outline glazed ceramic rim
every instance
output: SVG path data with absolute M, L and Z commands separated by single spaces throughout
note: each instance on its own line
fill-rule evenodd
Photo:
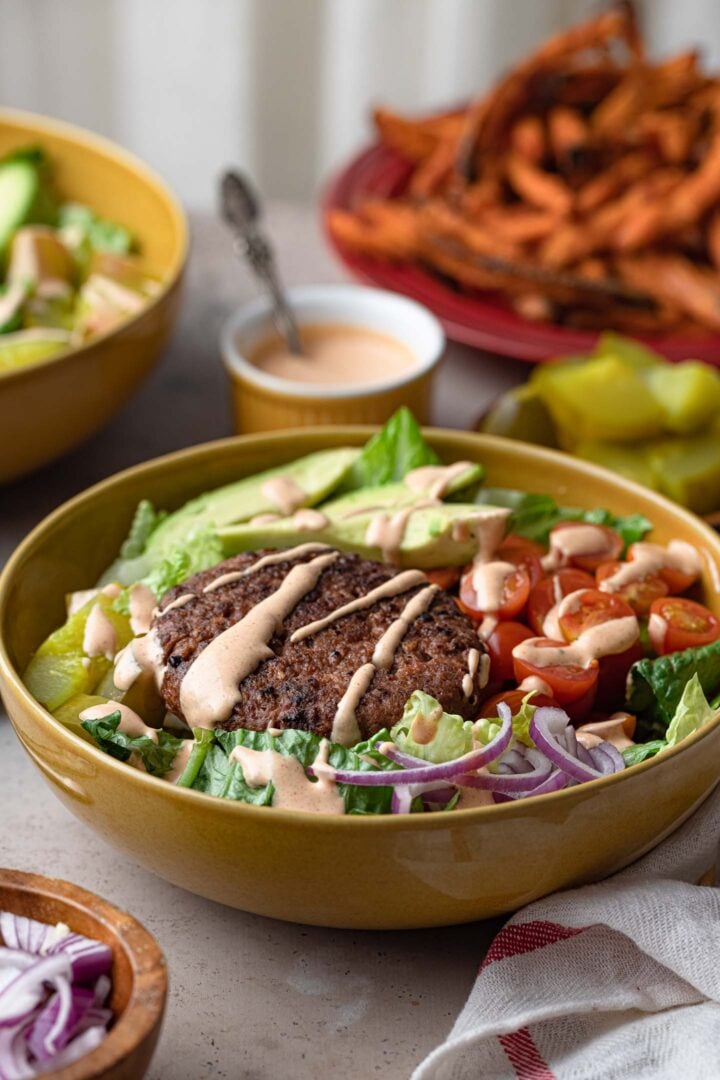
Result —
M 446 336 L 438 319 L 421 303 L 388 290 L 355 284 L 336 284 L 331 283 L 291 287 L 286 290 L 290 302 L 298 305 L 313 303 L 327 307 L 327 318 L 331 317 L 337 301 L 348 306 L 357 300 L 358 306 L 364 301 L 375 304 L 376 308 L 402 312 L 418 326 L 420 333 L 427 337 L 424 355 L 418 356 L 416 366 L 395 377 L 376 382 L 347 386 L 334 386 L 329 384 L 297 382 L 264 372 L 253 364 L 239 350 L 236 339 L 244 333 L 253 333 L 263 325 L 270 334 L 273 330 L 271 301 L 265 297 L 259 297 L 232 313 L 221 328 L 220 345 L 224 365 L 230 375 L 274 394 L 297 399 L 347 400 L 371 398 L 413 383 L 429 374 L 439 364 L 446 346 Z M 362 327 L 364 322 L 361 314 L 353 324 Z M 401 338 L 391 330 L 384 330 L 386 336 Z
M 367 439 L 379 429 L 370 425 L 332 425 L 289 429 L 276 432 L 238 436 L 208 442 L 155 458 L 112 475 L 68 500 L 41 521 L 16 548 L 0 575 L 0 675 L 53 736 L 61 740 L 68 751 L 82 748 L 100 768 L 119 771 L 129 784 L 162 785 L 168 798 L 200 800 L 220 814 L 238 814 L 290 828 L 326 827 L 426 831 L 446 828 L 448 819 L 444 813 L 408 815 L 335 815 L 257 806 L 223 799 L 192 789 L 179 787 L 128 766 L 80 738 L 60 723 L 31 696 L 11 661 L 1 633 L 16 566 L 54 531 L 55 525 L 84 504 L 92 503 L 97 495 L 129 479 L 169 468 L 180 472 L 184 462 L 194 457 L 209 457 L 226 447 L 286 446 L 295 437 L 332 436 L 339 446 L 344 439 Z M 435 436 L 473 442 L 480 456 L 485 445 L 528 463 L 529 457 L 536 466 L 553 465 L 601 481 L 611 489 L 621 487 L 675 517 L 705 537 L 720 575 L 720 536 L 695 515 L 653 491 L 597 465 L 554 450 L 496 436 L 439 428 L 422 428 L 430 443 Z M 651 769 L 659 770 L 672 763 L 677 756 L 710 735 L 720 724 L 720 712 L 715 719 L 670 749 L 626 770 L 541 796 L 532 796 L 503 803 L 451 811 L 465 820 L 498 820 L 521 816 L 550 799 L 558 804 L 591 798 L 602 789 L 618 783 L 630 783 Z
M 81 145 L 137 174 L 147 186 L 155 189 L 161 196 L 173 220 L 178 249 L 171 267 L 162 278 L 158 292 L 135 314 L 125 319 L 109 330 L 90 339 L 81 345 L 69 347 L 45 359 L 26 365 L 0 372 L 0 391 L 5 381 L 32 378 L 34 374 L 68 358 L 86 354 L 89 350 L 102 345 L 115 335 L 131 328 L 162 303 L 179 282 L 187 262 L 189 247 L 189 228 L 184 210 L 177 197 L 164 179 L 142 160 L 109 139 L 83 128 L 67 122 L 27 111 L 2 107 L 0 111 L 0 126 L 17 124 L 35 129 L 40 139 L 45 131 Z
M 36 886 L 41 883 L 46 895 L 78 910 L 86 910 L 109 928 L 113 940 L 112 953 L 124 948 L 132 971 L 132 988 L 127 1004 L 99 1045 L 70 1065 L 42 1074 L 53 1080 L 84 1080 L 103 1076 L 110 1069 L 122 1063 L 155 1029 L 162 1019 L 166 1003 L 168 983 L 166 960 L 157 940 L 135 917 L 93 892 L 66 880 L 51 878 L 44 875 L 2 867 L 0 871 L 0 887 L 39 897 L 43 895 Z M 160 993 L 143 985 L 151 977 L 160 978 Z

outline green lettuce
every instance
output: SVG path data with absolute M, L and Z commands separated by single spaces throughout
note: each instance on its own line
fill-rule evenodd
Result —
M 511 512 L 507 531 L 546 545 L 551 530 L 557 525 L 567 521 L 577 521 L 608 526 L 616 530 L 622 537 L 625 548 L 643 538 L 652 529 L 652 523 L 642 514 L 618 516 L 603 508 L 585 509 L 561 506 L 550 496 L 501 488 L 483 488 L 476 497 L 477 503 L 510 508 Z
M 353 465 L 346 480 L 340 490 L 344 492 L 401 481 L 407 473 L 416 468 L 439 463 L 438 455 L 425 441 L 420 427 L 409 409 L 404 406 L 395 412 L 380 431 L 370 439 Z
M 306 768 L 314 762 L 320 748 L 321 737 L 305 731 L 286 729 L 277 735 L 271 735 L 266 731 L 251 731 L 238 729 L 230 732 L 220 731 L 210 734 L 214 737 L 200 736 L 204 741 L 198 750 L 198 742 L 191 753 L 187 768 L 177 783 L 216 796 L 261 805 L 272 805 L 274 790 L 272 783 L 256 788 L 250 787 L 245 781 L 240 763 L 229 760 L 235 746 L 244 746 L 260 751 L 271 749 L 296 758 Z M 398 768 L 374 749 L 378 743 L 387 739 L 388 733 L 384 731 L 351 749 L 331 743 L 327 759 L 334 768 L 366 771 L 379 769 L 392 770 Z M 389 813 L 391 808 L 392 788 L 388 787 L 363 787 L 339 784 L 338 789 L 344 801 L 346 813 L 356 815 Z M 190 775 L 191 763 L 195 769 L 195 776 Z
M 217 565 L 224 557 L 223 545 L 214 529 L 206 528 L 196 530 L 188 534 L 183 543 L 168 556 L 160 561 L 140 581 L 145 584 L 160 598 L 171 588 L 185 580 L 192 575 Z
M 80 234 L 81 241 L 87 244 L 91 250 L 123 255 L 129 254 L 136 247 L 133 235 L 126 227 L 98 216 L 84 204 L 70 202 L 59 206 L 58 223 L 60 228 L 71 227 Z
M 536 709 L 530 700 L 538 691 L 532 690 L 523 698 L 520 709 L 512 718 L 513 735 L 516 740 L 529 747 L 533 747 L 535 745 L 529 734 L 529 726 Z M 501 728 L 501 724 L 497 718 L 480 718 L 474 722 L 472 729 L 474 737 L 477 741 L 485 745 L 491 742 L 498 734 Z
M 439 702 L 427 693 L 418 690 L 414 692 L 405 704 L 402 718 L 393 727 L 390 734 L 392 739 L 400 750 L 429 762 L 438 764 L 453 760 L 470 751 L 472 744 L 472 722 L 464 720 L 461 716 L 444 712 Z M 416 722 L 435 732 L 430 739 L 418 743 L 413 737 L 413 726 Z
M 141 759 L 147 771 L 156 776 L 164 776 L 170 769 L 174 759 L 184 740 L 180 739 L 161 729 L 157 733 L 158 742 L 146 735 L 132 736 L 119 730 L 121 715 L 119 711 L 101 719 L 80 721 L 82 728 L 89 733 L 99 747 L 108 754 L 124 762 L 128 761 L 132 753 L 136 753 Z
M 665 748 L 666 744 L 665 740 L 653 740 L 648 742 L 629 746 L 621 750 L 626 767 L 638 764 L 650 757 L 655 755 Z
M 714 711 L 705 697 L 697 672 L 686 685 L 673 717 L 667 729 L 666 738 L 666 747 L 672 747 L 693 733 L 716 716 Z
M 720 640 L 709 644 L 654 658 L 645 658 L 637 662 L 631 667 L 628 678 L 627 706 L 629 710 L 639 716 L 639 733 L 646 738 L 664 736 L 675 714 L 686 687 L 695 674 L 705 697 L 712 700 L 720 689 Z

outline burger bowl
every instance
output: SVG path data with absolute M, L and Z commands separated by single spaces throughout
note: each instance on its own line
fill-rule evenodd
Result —
M 178 309 L 182 277 L 187 256 L 188 236 L 185 214 L 172 192 L 154 172 L 133 156 L 103 138 L 61 122 L 21 112 L 0 109 L 0 157 L 23 147 L 38 146 L 47 151 L 61 198 L 87 204 L 100 215 L 124 224 L 138 240 L 140 268 L 158 282 L 158 292 L 135 316 L 78 347 L 53 355 L 48 359 L 0 372 L 0 483 L 16 479 L 65 453 L 95 433 L 124 405 L 160 357 Z
M 667 836 L 706 798 L 720 778 L 720 717 L 673 748 L 631 769 L 549 795 L 446 813 L 376 816 L 334 816 L 252 806 L 176 787 L 117 761 L 62 727 L 32 698 L 20 676 L 37 645 L 64 619 L 64 594 L 90 586 L 115 556 L 141 497 L 170 510 L 203 491 L 316 450 L 364 443 L 373 429 L 337 426 L 232 438 L 185 450 L 132 468 L 93 487 L 56 510 L 32 532 L 13 555 L 0 578 L 0 688 L 17 736 L 47 782 L 70 810 L 113 845 L 173 883 L 227 905 L 280 919 L 333 927 L 389 929 L 443 925 L 496 916 L 559 889 L 598 880 L 629 864 Z M 617 514 L 644 513 L 654 524 L 652 537 L 662 543 L 678 537 L 695 545 L 702 554 L 704 602 L 720 616 L 720 538 L 699 519 L 661 497 L 600 468 L 542 448 L 489 436 L 429 429 L 426 436 L 444 461 L 475 460 L 486 466 L 488 484 L 546 493 L 569 505 L 607 508 Z

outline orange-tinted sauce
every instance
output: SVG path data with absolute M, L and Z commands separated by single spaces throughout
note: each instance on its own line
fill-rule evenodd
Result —
M 263 341 L 250 353 L 249 359 L 252 364 L 268 374 L 290 381 L 320 385 L 343 386 L 362 385 L 378 383 L 410 371 L 417 366 L 417 358 L 411 349 L 395 338 L 363 327 L 338 324 L 311 324 L 301 327 L 301 339 L 307 355 L 300 357 L 290 353 L 283 339 L 275 333 Z

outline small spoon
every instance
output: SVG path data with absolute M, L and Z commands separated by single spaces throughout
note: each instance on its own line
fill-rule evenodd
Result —
M 276 266 L 273 250 L 267 237 L 260 227 L 261 209 L 257 195 L 245 177 L 234 171 L 227 171 L 221 179 L 221 208 L 223 218 L 233 230 L 235 236 L 233 248 L 237 257 L 245 259 L 269 293 L 273 306 L 273 320 L 278 331 L 285 340 L 291 353 L 300 356 L 306 355 L 301 343 L 297 321 L 284 293 Z

